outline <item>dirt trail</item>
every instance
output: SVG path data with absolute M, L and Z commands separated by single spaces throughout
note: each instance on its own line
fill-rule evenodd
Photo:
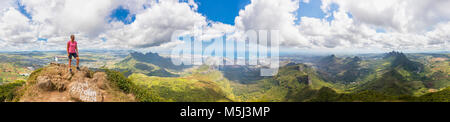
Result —
M 37 72 L 34 76 L 30 76 L 30 78 L 25 86 L 22 90 L 24 91 L 24 95 L 20 99 L 20 101 L 25 102 L 119 102 L 134 101 L 134 97 L 130 94 L 126 94 L 121 91 L 113 86 L 107 79 L 107 75 L 103 72 L 95 72 L 91 71 L 86 67 L 81 67 L 81 70 L 77 70 L 73 65 L 72 70 L 74 72 L 70 73 L 67 65 L 61 64 L 51 63 L 50 65 Z

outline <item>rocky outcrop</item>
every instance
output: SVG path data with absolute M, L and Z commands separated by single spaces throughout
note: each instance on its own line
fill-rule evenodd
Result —
M 91 71 L 86 67 L 81 67 L 81 70 L 76 70 L 74 66 L 72 74 L 68 70 L 68 66 L 64 64 L 51 63 L 49 66 L 45 67 L 39 71 L 36 71 L 30 78 L 25 88 L 25 92 L 19 101 L 28 102 L 103 102 L 126 101 L 134 101 L 134 97 L 130 94 L 126 94 L 121 91 L 113 86 L 107 79 L 107 75 L 103 72 L 95 72 Z
M 311 84 L 311 80 L 309 76 L 307 75 L 303 76 L 297 76 L 296 78 L 299 83 L 309 84 L 310 85 Z

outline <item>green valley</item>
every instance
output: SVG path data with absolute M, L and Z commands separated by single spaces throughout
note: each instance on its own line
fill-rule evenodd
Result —
M 90 52 L 91 57 L 83 57 L 93 61 L 83 64 L 90 66 L 97 63 L 97 67 L 90 67 L 91 73 L 105 72 L 107 80 L 114 91 L 113 93 L 123 97 L 122 100 L 129 100 L 130 94 L 136 101 L 147 102 L 445 102 L 449 101 L 450 77 L 449 54 L 441 54 L 403 53 L 395 51 L 383 54 L 353 55 L 348 56 L 336 55 L 331 55 L 308 59 L 307 62 L 300 62 L 285 60 L 275 76 L 259 76 L 260 67 L 254 66 L 237 66 L 233 65 L 217 66 L 202 65 L 198 66 L 177 66 L 172 64 L 170 59 L 155 53 L 124 52 L 119 55 L 112 55 L 107 59 L 96 56 L 98 52 Z M 0 63 L 3 72 L 0 72 L 1 78 L 8 80 L 0 87 L 2 101 L 13 101 L 21 96 L 21 91 L 23 84 L 30 81 L 29 76 L 21 76 L 19 72 L 32 73 L 26 68 L 34 65 L 26 65 L 33 62 L 21 59 L 25 62 L 15 64 L 4 62 Z M 17 60 L 24 55 L 35 57 L 43 56 L 45 60 L 59 53 L 49 52 L 50 53 L 1 54 L 5 56 L 9 56 L 8 60 Z M 48 67 L 48 64 L 43 63 L 35 68 Z M 59 63 L 50 59 L 46 62 Z M 15 71 L 8 74 L 7 70 Z M 117 93 L 118 89 L 124 93 Z

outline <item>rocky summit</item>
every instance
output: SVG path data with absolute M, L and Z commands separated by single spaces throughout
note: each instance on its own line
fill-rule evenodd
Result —
M 131 94 L 127 94 L 123 93 L 120 89 L 116 88 L 111 82 L 107 80 L 107 76 L 105 72 L 95 72 L 90 70 L 86 67 L 80 67 L 80 70 L 77 70 L 75 66 L 72 66 L 72 72 L 69 72 L 68 65 L 64 64 L 51 63 L 50 65 L 36 71 L 32 73 L 26 84 L 22 89 L 24 94 L 19 101 L 26 102 L 121 102 L 134 101 L 134 96 Z

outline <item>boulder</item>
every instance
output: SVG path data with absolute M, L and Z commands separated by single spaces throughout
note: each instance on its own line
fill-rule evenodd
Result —
M 82 102 L 103 102 L 103 95 L 101 90 L 94 84 L 87 82 L 72 82 L 69 86 L 69 93 L 71 97 L 72 98 Z
M 37 78 L 37 86 L 41 89 L 45 91 L 52 91 L 54 86 L 52 82 L 51 83 L 51 79 L 46 76 L 40 76 L 38 77 Z

